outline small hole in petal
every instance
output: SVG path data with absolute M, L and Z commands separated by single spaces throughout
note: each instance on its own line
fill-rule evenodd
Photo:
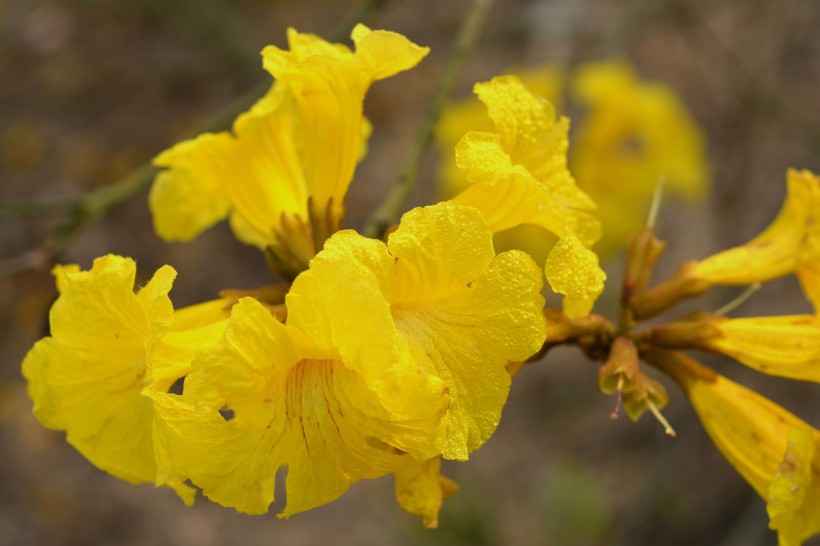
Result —
M 227 406 L 223 406 L 223 407 L 219 409 L 219 413 L 226 422 L 233 420 L 235 417 L 235 411 Z
M 287 494 L 286 483 L 288 472 L 288 467 L 284 465 L 279 467 L 276 473 L 274 490 L 275 494 L 275 501 L 269 506 L 269 511 L 276 514 L 282 513 L 285 509 L 287 504 Z
M 185 376 L 184 376 L 177 379 L 170 387 L 167 392 L 170 394 L 178 395 L 182 395 L 184 387 Z

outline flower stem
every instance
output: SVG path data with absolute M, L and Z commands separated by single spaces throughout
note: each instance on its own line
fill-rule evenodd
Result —
M 456 36 L 453 47 L 447 59 L 446 64 L 424 118 L 418 129 L 413 143 L 398 178 L 385 199 L 373 213 L 363 231 L 366 236 L 380 238 L 392 225 L 397 224 L 405 203 L 415 187 L 423 158 L 432 141 L 435 128 L 445 104 L 450 97 L 457 81 L 458 76 L 478 37 L 492 0 L 473 0 L 467 14 Z
M 762 284 L 758 282 L 750 285 L 737 297 L 721 307 L 716 311 L 713 314 L 717 316 L 724 316 L 731 312 L 744 303 L 762 287 Z

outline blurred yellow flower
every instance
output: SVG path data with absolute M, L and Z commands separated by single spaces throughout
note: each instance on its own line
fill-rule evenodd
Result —
M 264 66 L 277 80 L 269 94 L 236 120 L 232 133 L 204 134 L 192 140 L 180 143 L 156 157 L 154 165 L 167 168 L 159 174 L 149 197 L 157 233 L 166 240 L 188 241 L 227 216 L 236 235 L 241 241 L 263 248 L 272 246 L 296 263 L 289 268 L 297 272 L 303 269 L 328 236 L 339 229 L 344 215 L 344 199 L 358 161 L 362 157 L 370 130 L 362 111 L 366 92 L 372 83 L 413 67 L 429 52 L 400 35 L 385 31 L 373 31 L 360 24 L 352 32 L 355 52 L 342 45 L 329 43 L 316 36 L 288 30 L 289 52 L 270 46 L 263 51 Z
M 620 251 L 630 236 L 645 224 L 651 198 L 659 178 L 664 177 L 667 192 L 691 200 L 702 197 L 708 185 L 709 173 L 702 133 L 672 89 L 662 83 L 649 83 L 639 80 L 630 66 L 622 61 L 601 61 L 581 65 L 575 70 L 572 87 L 573 95 L 585 111 L 573 137 L 570 158 L 570 168 L 578 184 L 598 205 L 598 214 L 603 226 L 603 237 L 596 250 L 608 254 Z
M 54 271 L 60 294 L 50 313 L 51 336 L 38 341 L 23 361 L 23 371 L 38 419 L 49 428 L 66 431 L 68 441 L 95 465 L 117 477 L 134 483 L 155 482 L 157 472 L 152 431 L 155 412 L 150 399 L 141 394 L 146 388 L 164 393 L 189 371 L 192 358 L 199 348 L 215 342 L 225 327 L 227 313 L 225 301 L 214 301 L 175 311 L 167 295 L 176 274 L 170 266 L 161 267 L 138 293 L 134 293 L 136 264 L 130 259 L 109 255 L 95 260 L 91 271 L 81 271 L 77 265 L 57 266 Z M 194 490 L 182 483 L 178 476 L 170 475 L 167 483 L 188 503 L 193 502 Z
M 764 397 L 729 380 L 680 353 L 655 351 L 643 355 L 671 375 L 689 398 L 713 442 L 732 465 L 767 502 L 771 528 L 778 531 L 780 546 L 798 546 L 806 539 L 820 533 L 820 460 L 815 456 L 820 440 L 820 432 L 808 424 Z
M 514 251 L 494 255 L 489 228 L 478 210 L 451 202 L 409 211 L 386 244 L 346 230 L 336 233 L 296 280 L 286 298 L 287 322 L 281 325 L 256 300 L 245 298 L 235 306 L 223 339 L 197 356 L 181 397 L 161 392 L 151 393 L 161 415 L 160 465 L 190 478 L 210 499 L 248 513 L 264 513 L 274 499 L 275 474 L 280 467 L 287 467 L 287 505 L 283 517 L 332 501 L 356 481 L 397 472 L 399 503 L 434 524 L 441 498 L 453 488 L 446 482 L 430 482 L 438 473 L 435 456 L 462 460 L 483 444 L 496 428 L 511 383 L 504 364 L 509 360 L 524 360 L 540 348 L 544 340 L 540 271 L 525 253 Z M 426 463 L 413 467 L 409 459 Z
M 560 238 L 550 254 L 545 272 L 553 290 L 566 296 L 564 311 L 573 316 L 587 314 L 602 289 L 605 275 L 599 266 L 597 256 L 586 248 L 600 238 L 600 224 L 593 215 L 596 206 L 587 195 L 577 188 L 566 166 L 568 118 L 557 119 L 550 103 L 535 97 L 516 76 L 503 76 L 475 86 L 475 92 L 486 107 L 496 132 L 469 131 L 456 145 L 456 163 L 465 173 L 470 185 L 451 199 L 455 202 L 475 207 L 485 216 L 493 233 L 523 225 L 538 226 Z

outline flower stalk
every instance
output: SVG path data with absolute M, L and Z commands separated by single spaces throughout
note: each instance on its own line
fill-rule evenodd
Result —
M 426 153 L 432 142 L 434 132 L 445 104 L 451 97 L 462 68 L 474 46 L 480 33 L 493 0 L 472 0 L 467 13 L 460 26 L 431 100 L 413 141 L 400 173 L 386 197 L 372 214 L 363 230 L 364 236 L 380 238 L 397 222 L 405 204 L 415 188 L 422 162 Z

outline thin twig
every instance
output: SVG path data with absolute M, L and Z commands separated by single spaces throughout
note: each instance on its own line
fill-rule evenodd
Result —
M 75 200 L 62 200 L 37 201 L 19 200 L 10 200 L 0 201 L 0 220 L 18 218 L 22 219 L 50 217 L 65 214 L 74 205 Z
M 57 230 L 64 232 L 62 236 L 70 236 L 72 231 L 84 226 L 86 222 L 100 217 L 131 197 L 148 189 L 156 172 L 150 162 L 146 162 L 123 178 L 85 193 L 77 198 L 51 201 L 0 201 L 0 219 L 42 217 L 68 214 L 70 218 Z M 249 92 L 238 99 L 214 117 L 197 127 L 182 138 L 189 138 L 204 132 L 215 132 L 228 129 L 235 118 L 250 107 L 269 87 L 270 83 L 266 81 L 255 86 Z M 80 221 L 76 228 L 71 227 L 81 216 L 88 216 L 89 220 Z
M 459 30 L 434 94 L 423 120 L 417 131 L 414 141 L 398 178 L 385 199 L 373 213 L 363 231 L 367 237 L 381 237 L 389 227 L 397 223 L 403 207 L 408 198 L 415 187 L 423 158 L 432 141 L 435 128 L 445 104 L 452 94 L 460 72 L 479 35 L 492 0 L 473 0 L 468 13 Z
M 149 161 L 115 182 L 90 191 L 73 200 L 46 202 L 0 202 L 0 219 L 11 218 L 26 218 L 50 216 L 63 216 L 62 220 L 53 231 L 48 239 L 38 246 L 18 256 L 0 260 L 0 278 L 10 277 L 25 271 L 49 266 L 67 246 L 77 233 L 97 222 L 133 197 L 147 191 L 153 181 L 157 170 Z M 252 91 L 243 96 L 213 118 L 197 128 L 188 138 L 203 132 L 212 132 L 227 129 L 235 117 L 247 109 L 263 94 L 270 84 L 266 82 L 254 87 Z

